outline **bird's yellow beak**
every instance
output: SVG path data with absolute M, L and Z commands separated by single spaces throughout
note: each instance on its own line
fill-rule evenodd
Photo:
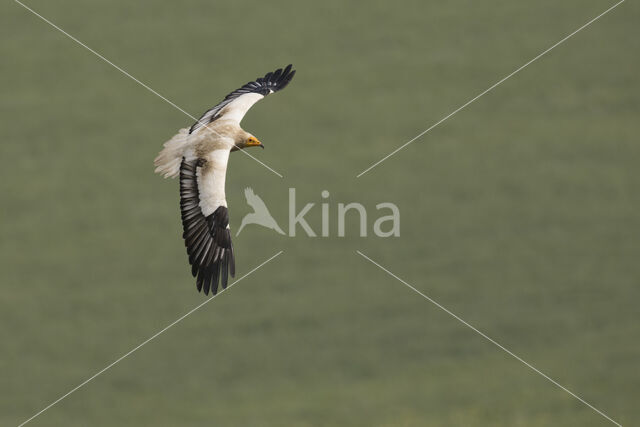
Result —
M 252 136 L 251 138 L 250 136 L 246 143 L 247 147 L 251 147 L 258 146 L 262 148 L 264 148 L 263 144 L 256 138 Z

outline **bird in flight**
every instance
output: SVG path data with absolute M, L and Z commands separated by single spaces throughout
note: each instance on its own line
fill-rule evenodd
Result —
M 283 236 L 285 234 L 272 216 L 263 200 L 250 188 L 245 188 L 245 197 L 247 202 L 254 210 L 254 212 L 248 214 L 243 217 L 241 224 L 236 234 L 237 237 L 246 224 L 257 224 L 270 229 L 274 230 Z
M 229 217 L 225 195 L 226 170 L 230 152 L 252 147 L 264 147 L 257 138 L 240 127 L 240 122 L 248 110 L 259 100 L 286 87 L 295 74 L 291 64 L 283 69 L 278 69 L 244 85 L 227 95 L 219 104 L 208 110 L 189 128 L 182 129 L 166 143 L 154 162 L 155 172 L 173 178 L 179 176 L 180 192 L 180 205 L 184 239 L 192 274 L 196 279 L 197 289 L 208 295 L 209 291 L 216 295 L 219 283 L 226 289 L 229 275 L 235 276 L 235 260 L 229 224 Z

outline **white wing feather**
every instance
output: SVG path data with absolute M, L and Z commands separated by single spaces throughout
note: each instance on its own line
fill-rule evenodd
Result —
M 228 149 L 219 149 L 213 151 L 207 155 L 206 160 L 207 162 L 204 167 L 198 169 L 197 175 L 198 188 L 201 211 L 205 217 L 210 215 L 220 206 L 227 206 L 225 194 L 225 185 L 227 164 L 230 152 Z
M 257 93 L 249 93 L 240 96 L 227 105 L 221 110 L 219 120 L 230 120 L 239 125 L 241 121 L 247 112 L 253 105 L 265 96 Z

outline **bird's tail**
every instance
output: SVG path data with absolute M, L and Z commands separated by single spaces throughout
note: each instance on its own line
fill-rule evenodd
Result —
M 187 145 L 189 134 L 187 128 L 183 128 L 169 140 L 165 142 L 164 147 L 155 159 L 154 164 L 156 167 L 155 172 L 163 175 L 165 178 L 169 177 L 173 178 L 178 176 L 183 155 Z
M 236 234 L 236 238 L 237 237 L 245 226 L 246 224 L 246 216 L 242 219 L 241 226 L 240 226 Z
M 274 219 L 274 230 L 280 234 L 283 235 L 285 235 L 284 231 L 283 231 L 275 221 Z

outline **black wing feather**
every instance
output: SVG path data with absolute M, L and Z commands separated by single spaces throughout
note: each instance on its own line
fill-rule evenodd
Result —
M 257 93 L 266 96 L 272 92 L 276 92 L 285 88 L 294 76 L 296 71 L 292 69 L 292 65 L 290 64 L 283 69 L 278 69 L 274 72 L 269 72 L 266 75 L 248 83 L 228 94 L 223 101 L 205 112 L 192 126 L 189 131 L 190 134 L 216 120 L 219 116 L 219 112 L 227 105 L 240 96 L 249 93 Z
M 223 289 L 227 287 L 229 273 L 233 278 L 235 274 L 235 262 L 230 231 L 227 227 L 229 223 L 228 209 L 224 206 L 220 206 L 210 215 L 205 217 L 199 206 L 197 175 L 198 160 L 188 161 L 183 159 L 180 169 L 180 202 L 183 230 L 183 236 L 192 270 L 192 274 L 196 279 L 197 290 L 208 294 L 211 289 L 212 294 L 216 294 L 218 287 L 218 282 L 221 281 Z

